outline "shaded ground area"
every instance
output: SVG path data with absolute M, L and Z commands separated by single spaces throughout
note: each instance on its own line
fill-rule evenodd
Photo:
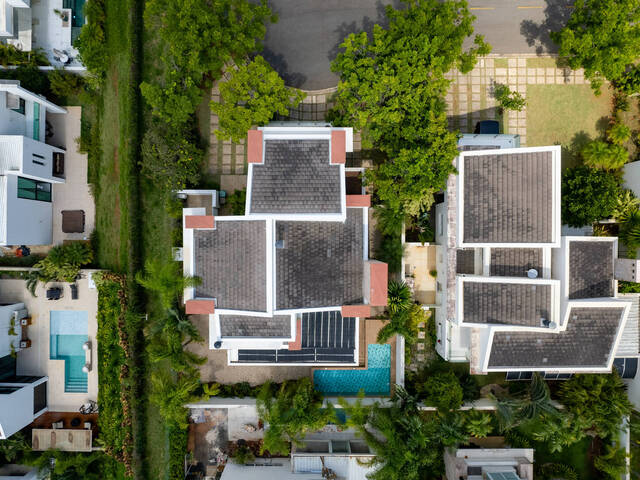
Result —
M 269 380 L 275 382 L 311 376 L 311 367 L 273 366 L 227 366 L 227 350 L 220 351 L 210 350 L 208 345 L 209 331 L 209 317 L 204 315 L 194 315 L 189 318 L 198 329 L 205 340 L 202 344 L 190 344 L 187 348 L 194 353 L 207 358 L 207 362 L 199 367 L 200 373 L 200 378 L 203 383 L 214 382 L 228 384 L 246 381 L 253 385 L 261 384 Z

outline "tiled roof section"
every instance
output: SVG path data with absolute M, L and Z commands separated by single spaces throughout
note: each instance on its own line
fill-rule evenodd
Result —
M 284 240 L 283 248 L 276 248 L 276 309 L 305 308 L 315 308 L 353 304 L 361 304 L 363 300 L 363 277 L 364 271 L 363 248 L 363 209 L 348 209 L 346 222 L 308 222 L 280 221 L 276 222 L 276 240 Z
M 264 164 L 252 166 L 250 213 L 289 213 L 293 214 L 318 213 L 341 213 L 341 186 L 340 167 L 329 163 L 329 140 L 265 140 Z
M 550 319 L 551 295 L 551 286 L 547 284 L 537 285 L 514 283 L 470 282 L 466 281 L 463 285 L 463 323 L 470 323 L 513 325 L 522 326 L 541 327 L 541 319 Z
M 495 276 L 522 277 L 526 277 L 529 269 L 536 269 L 541 277 L 542 273 L 542 249 L 504 248 L 491 248 L 490 271 L 490 275 Z
M 624 309 L 615 307 L 597 308 L 572 307 L 569 316 L 567 331 L 556 333 L 524 332 L 495 332 L 488 365 L 491 368 L 537 368 L 606 367 Z
M 194 235 L 195 275 L 201 278 L 202 283 L 196 287 L 196 297 L 216 298 L 218 309 L 246 310 L 253 311 L 266 311 L 266 264 L 265 260 L 266 244 L 266 229 L 264 221 L 217 221 L 215 230 L 195 230 Z
M 609 241 L 570 241 L 569 246 L 569 299 L 575 299 L 609 297 L 614 296 L 614 276 L 613 243 Z
M 475 251 L 472 247 L 468 249 L 457 249 L 457 262 L 456 273 L 461 274 L 469 274 L 471 275 L 475 273 Z
M 224 315 L 219 316 L 222 337 L 260 337 L 289 338 L 291 335 L 291 317 L 288 315 L 278 315 L 271 317 L 243 316 Z
M 463 240 L 467 243 L 549 243 L 553 241 L 553 167 L 552 152 L 526 152 L 509 154 L 490 154 L 464 157 L 464 225 Z

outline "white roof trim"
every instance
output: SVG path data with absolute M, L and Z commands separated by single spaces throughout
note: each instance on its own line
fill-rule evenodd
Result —
M 48 111 L 52 113 L 66 114 L 67 110 L 49 101 L 44 97 L 36 94 L 20 86 L 19 82 L 15 83 L 8 83 L 0 82 L 0 91 L 6 91 L 27 100 L 43 105 L 46 109 Z

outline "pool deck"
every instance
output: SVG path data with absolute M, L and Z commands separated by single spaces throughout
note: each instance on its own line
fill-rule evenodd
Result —
M 359 339 L 359 366 L 337 367 L 315 367 L 311 368 L 311 376 L 312 380 L 316 370 L 365 370 L 368 368 L 367 355 L 367 346 L 371 344 L 377 344 L 377 336 L 379 331 L 385 324 L 385 320 L 372 319 L 360 320 Z M 396 382 L 396 337 L 394 336 L 385 343 L 391 346 L 390 375 L 391 395 L 394 391 Z
M 38 285 L 35 299 L 26 288 L 25 281 L 16 279 L 0 279 L 0 303 L 24 303 L 32 320 L 32 324 L 26 328 L 26 337 L 32 341 L 31 347 L 18 352 L 17 361 L 17 375 L 26 375 L 49 376 L 47 396 L 49 412 L 77 412 L 80 406 L 90 400 L 97 401 L 98 385 L 96 333 L 97 335 L 97 307 L 98 293 L 96 289 L 90 289 L 86 275 L 87 270 L 83 270 L 83 278 L 76 281 L 78 288 L 78 300 L 72 300 L 69 284 L 55 282 L 56 285 L 63 287 L 64 295 L 59 301 L 47 301 L 43 284 Z M 50 314 L 51 310 L 72 310 L 88 312 L 88 336 L 92 346 L 91 359 L 92 369 L 88 374 L 88 393 L 64 393 L 65 369 L 64 360 L 50 360 Z M 46 286 L 54 286 L 54 281 Z

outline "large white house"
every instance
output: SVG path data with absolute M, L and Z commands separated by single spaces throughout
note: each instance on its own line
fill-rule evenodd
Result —
M 444 201 L 436 206 L 437 279 L 438 285 L 436 297 L 437 351 L 446 360 L 470 363 L 471 373 L 506 372 L 509 379 L 527 379 L 536 371 L 551 379 L 568 378 L 574 373 L 606 373 L 616 366 L 624 377 L 635 375 L 639 355 L 637 298 L 618 295 L 616 279 L 630 279 L 632 268 L 618 257 L 616 237 L 563 236 L 560 213 L 561 155 L 560 146 L 545 147 L 470 149 L 461 151 L 456 161 L 459 174 L 450 178 Z
M 64 162 L 65 150 L 47 143 L 47 114 L 65 114 L 66 110 L 21 87 L 18 81 L 2 80 L 0 84 L 0 245 L 47 245 L 52 243 L 52 183 L 64 183 Z

